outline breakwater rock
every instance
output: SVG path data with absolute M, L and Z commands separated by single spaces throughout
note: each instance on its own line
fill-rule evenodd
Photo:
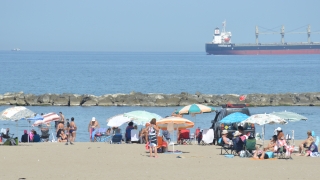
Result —
M 214 95 L 216 94 L 202 94 L 198 92 L 194 94 L 183 92 L 179 94 L 156 94 L 154 93 L 144 94 L 137 92 L 132 92 L 129 94 L 109 94 L 98 96 L 85 94 L 81 95 L 64 93 L 65 94 L 45 94 L 41 95 L 25 94 L 22 91 L 17 93 L 10 93 L 0 94 L 0 105 L 36 106 L 156 106 L 160 107 L 173 106 L 185 106 L 193 103 L 204 104 L 214 106 L 221 106 L 222 104 L 233 103 L 245 103 L 251 106 L 320 106 L 320 92 L 302 93 L 267 94 L 248 94 L 243 102 L 239 100 L 240 95 L 234 94 Z

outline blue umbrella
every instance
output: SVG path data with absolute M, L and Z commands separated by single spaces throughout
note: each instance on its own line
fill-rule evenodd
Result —
M 235 112 L 235 113 L 230 114 L 222 119 L 220 122 L 223 123 L 239 123 L 248 118 L 249 118 L 249 116 L 245 114 L 239 112 Z
M 37 115 L 31 118 L 27 118 L 28 121 L 32 121 L 41 120 L 45 119 L 40 115 L 38 113 Z

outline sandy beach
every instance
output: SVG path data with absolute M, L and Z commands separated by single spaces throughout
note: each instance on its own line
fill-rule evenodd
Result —
M 64 145 L 64 143 L 40 143 L 20 144 L 17 146 L 0 146 L 2 152 L 0 157 L 1 169 L 0 179 L 17 179 L 21 178 L 32 179 L 210 179 L 294 179 L 307 179 L 316 177 L 318 174 L 316 168 L 319 163 L 320 158 L 302 157 L 293 155 L 293 160 L 274 159 L 270 160 L 254 160 L 250 158 L 226 158 L 220 154 L 220 146 L 215 146 L 183 145 L 175 146 L 175 148 L 184 152 L 181 154 L 159 154 L 159 158 L 150 158 L 143 144 L 123 144 L 91 143 L 77 143 L 74 145 Z M 295 144 L 300 143 L 297 140 Z M 183 158 L 177 158 L 178 155 Z

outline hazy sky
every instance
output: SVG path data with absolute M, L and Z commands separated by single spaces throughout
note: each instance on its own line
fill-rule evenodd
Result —
M 15 48 L 30 51 L 114 51 L 173 52 L 177 51 L 190 52 L 202 52 L 206 42 L 212 41 L 213 29 L 221 26 L 223 20 L 227 20 L 227 30 L 232 31 L 232 43 L 255 43 L 255 25 L 271 29 L 277 27 L 274 31 L 279 31 L 282 23 L 285 27 L 287 32 L 311 23 L 311 31 L 320 31 L 320 0 L 230 0 L 226 1 L 206 0 L 164 0 L 160 1 L 150 0 L 95 0 L 91 1 L 79 0 L 70 0 L 64 1 L 60 0 L 50 1 L 37 0 L 23 1 L 7 1 L 0 1 L 0 50 L 9 50 Z M 307 34 L 287 34 L 284 39 L 289 42 L 307 41 Z M 280 42 L 280 35 L 261 35 L 260 42 Z M 310 36 L 313 42 L 320 42 L 320 34 L 315 34 Z M 306 31 L 306 26 L 296 31 Z

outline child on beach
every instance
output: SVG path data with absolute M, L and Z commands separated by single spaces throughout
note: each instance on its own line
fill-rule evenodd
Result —
M 148 139 L 149 147 L 150 157 L 154 157 L 152 156 L 152 151 L 153 151 L 155 155 L 154 156 L 156 158 L 158 158 L 157 151 L 157 135 L 159 131 L 159 129 L 156 124 L 156 120 L 154 117 L 150 122 L 150 126 L 146 128 L 148 128 Z

